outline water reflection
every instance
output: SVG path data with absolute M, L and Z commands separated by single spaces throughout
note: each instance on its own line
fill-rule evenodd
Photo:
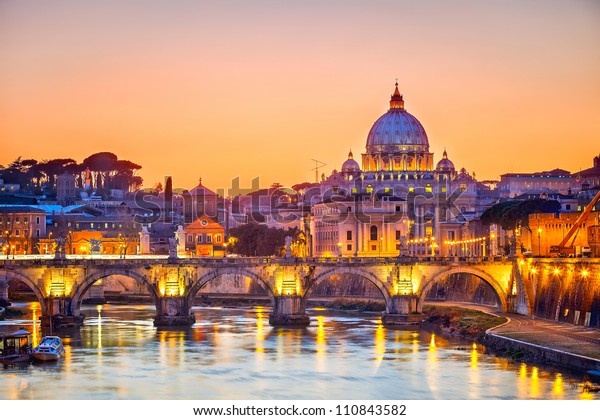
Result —
M 597 394 L 582 394 L 579 388 L 564 385 L 578 380 L 565 372 L 523 364 L 516 365 L 505 359 L 496 359 L 475 344 L 446 338 L 423 331 L 411 331 L 385 328 L 377 316 L 342 315 L 325 311 L 311 311 L 312 324 L 305 328 L 289 328 L 273 327 L 268 324 L 268 308 L 258 307 L 251 309 L 194 308 L 197 323 L 187 329 L 156 329 L 152 324 L 154 308 L 146 305 L 126 306 L 105 305 L 82 307 L 86 320 L 82 329 L 61 331 L 67 355 L 61 362 L 3 369 L 0 382 L 0 398 L 71 399 L 322 399 L 499 399 L 533 398 L 560 399 L 597 398 Z M 29 329 L 39 341 L 39 305 L 20 305 L 25 311 L 22 319 L 0 322 L 0 330 Z M 61 387 L 48 387 L 47 383 L 60 383 Z

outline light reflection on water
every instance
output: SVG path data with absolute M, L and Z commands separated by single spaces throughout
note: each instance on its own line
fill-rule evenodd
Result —
M 0 378 L 0 399 L 434 399 L 563 399 L 596 398 L 595 394 L 583 394 L 573 384 L 579 380 L 562 371 L 514 363 L 485 354 L 481 346 L 435 335 L 425 331 L 387 329 L 378 317 L 313 310 L 311 327 L 303 328 L 272 327 L 268 323 L 268 308 L 258 307 L 250 309 L 195 308 L 197 322 L 189 329 L 158 329 L 153 326 L 154 307 L 142 305 L 119 306 L 105 305 L 82 307 L 87 319 L 80 330 L 59 331 L 66 348 L 65 358 L 59 362 L 1 369 Z M 36 344 L 42 335 L 37 318 L 40 312 L 39 304 L 16 304 L 17 308 L 26 311 L 23 319 L 0 322 L 0 332 L 23 328 L 33 332 L 32 339 Z

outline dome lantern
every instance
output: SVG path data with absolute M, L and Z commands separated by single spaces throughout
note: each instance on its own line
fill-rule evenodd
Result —
M 397 80 L 395 86 L 395 91 L 391 97 L 390 104 L 390 110 L 395 109 L 404 109 L 404 103 L 402 94 L 399 92 Z

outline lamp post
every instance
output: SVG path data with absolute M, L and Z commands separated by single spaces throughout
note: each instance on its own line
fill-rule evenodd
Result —
M 342 255 L 342 242 L 338 242 L 338 249 L 339 253 L 338 254 L 341 259 Z
M 541 227 L 538 227 L 537 231 L 538 241 L 538 256 L 541 257 L 541 234 L 542 230 Z

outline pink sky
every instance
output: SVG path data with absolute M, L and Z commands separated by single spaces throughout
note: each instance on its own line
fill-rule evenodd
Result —
M 212 189 L 229 187 L 232 179 L 239 176 L 244 187 L 257 175 L 265 187 L 276 181 L 286 185 L 314 180 L 313 158 L 327 163 L 325 172 L 340 168 L 350 148 L 359 159 L 372 123 L 385 112 L 397 77 L 408 110 L 423 123 L 437 162 L 445 147 L 456 166 L 476 173 L 478 179 L 499 179 L 500 174 L 512 171 L 538 171 L 559 167 L 572 171 L 587 168 L 600 150 L 600 5 L 594 1 L 351 1 L 218 1 L 88 0 L 54 1 L 2 0 L 0 8 L 0 164 L 8 164 L 17 157 L 41 159 L 71 157 L 80 161 L 94 152 L 109 151 L 144 166 L 140 173 L 148 187 L 172 174 L 175 187 L 193 188 L 199 176 Z

